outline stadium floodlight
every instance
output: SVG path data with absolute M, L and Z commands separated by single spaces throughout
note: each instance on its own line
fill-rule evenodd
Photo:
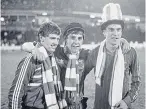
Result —
M 141 19 L 137 18 L 136 17 L 135 22 L 140 22 L 140 20 Z
M 47 15 L 47 12 L 43 12 L 42 15 L 45 16 Z
M 125 21 L 129 21 L 130 19 L 126 17 L 125 20 Z
M 99 22 L 95 24 L 98 26 L 101 24 Z
M 9 34 L 6 32 L 4 32 L 4 36 L 7 36 Z
M 95 18 L 96 16 L 94 14 L 90 14 L 90 18 Z
M 102 23 L 102 20 L 100 19 L 97 21 L 100 23 Z
M 91 26 L 94 27 L 96 25 L 93 23 L 91 23 Z
M 5 20 L 4 17 L 1 17 L 1 21 L 4 21 Z
M 33 19 L 32 22 L 35 22 L 35 19 Z

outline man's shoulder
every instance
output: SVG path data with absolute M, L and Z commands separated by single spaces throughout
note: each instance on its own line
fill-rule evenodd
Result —
M 91 50 L 91 54 L 93 55 L 97 55 L 100 47 L 100 45 Z
M 37 60 L 33 58 L 32 54 L 30 54 L 26 55 L 24 58 L 23 57 L 19 63 L 17 68 L 22 66 L 22 65 L 26 66 L 31 65 L 31 66 L 35 66 L 41 63 L 39 62 L 37 62 Z
M 87 54 L 92 50 L 89 49 L 81 49 L 80 54 Z
M 59 44 L 56 48 L 55 52 L 58 50 L 62 50 L 64 47 L 60 45 Z
M 131 47 L 131 49 L 126 53 L 124 55 L 127 61 L 128 60 L 133 60 L 137 59 L 137 53 L 135 49 L 136 48 Z
M 59 45 L 58 44 L 57 48 L 56 48 L 54 53 L 57 58 L 59 55 L 63 55 L 64 53 L 64 47 L 62 47 Z
M 27 61 L 29 57 L 28 55 L 24 57 L 23 57 L 18 64 L 17 69 L 19 69 L 24 65 L 25 65 L 26 62 L 24 61 Z
M 79 57 L 81 59 L 86 60 L 91 50 L 87 49 L 81 49 Z
M 135 48 L 131 47 L 131 49 L 125 54 L 128 55 L 136 55 L 137 54 Z

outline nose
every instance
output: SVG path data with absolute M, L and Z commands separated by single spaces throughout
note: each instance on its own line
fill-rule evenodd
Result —
M 115 37 L 116 36 L 118 35 L 118 31 L 116 29 L 114 32 Z
M 79 39 L 77 38 L 75 38 L 74 42 L 77 43 L 79 42 Z
M 116 30 L 114 31 L 112 36 L 116 38 L 119 38 L 120 36 L 118 31 Z
M 58 46 L 59 40 L 57 38 L 54 40 L 54 44 L 57 44 Z

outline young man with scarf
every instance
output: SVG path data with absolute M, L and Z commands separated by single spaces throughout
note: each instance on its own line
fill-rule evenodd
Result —
M 91 52 L 86 62 L 85 66 L 85 71 L 84 71 L 86 74 L 92 70 L 92 68 L 95 68 L 95 77 L 96 83 L 95 96 L 94 109 L 131 109 L 131 103 L 135 101 L 137 97 L 140 83 L 140 74 L 137 54 L 134 48 L 131 48 L 127 53 L 123 53 L 123 49 L 120 45 L 120 41 L 124 27 L 124 22 L 122 19 L 122 13 L 119 4 L 109 3 L 103 8 L 103 14 L 102 16 L 103 22 L 101 26 L 101 29 L 105 38 L 105 40 L 101 42 L 100 46 L 99 46 Z M 130 81 L 130 77 L 131 75 L 131 79 Z
M 59 26 L 52 22 L 50 22 L 42 25 L 39 30 L 38 35 L 39 39 L 38 48 L 39 51 L 44 54 L 45 58 L 43 62 L 39 62 L 32 58 L 32 54 L 27 55 L 24 59 L 22 59 L 17 68 L 14 80 L 13 81 L 11 88 L 10 88 L 8 97 L 9 99 L 9 109 L 62 109 L 66 107 L 67 105 L 63 95 L 63 89 L 62 84 L 60 80 L 60 73 L 58 69 L 58 67 L 56 63 L 56 60 L 53 53 L 58 45 L 61 33 Z
M 87 58 L 88 54 L 88 50 L 81 49 L 81 45 L 83 44 L 84 36 L 84 30 L 81 24 L 77 23 L 70 23 L 66 28 L 63 35 L 65 41 L 65 45 L 64 47 L 58 46 L 55 51 L 54 54 L 56 58 L 58 65 L 59 71 L 61 72 L 60 74 L 60 78 L 64 88 L 64 96 L 66 99 L 68 105 L 67 109 L 86 109 L 87 105 L 86 102 L 88 98 L 84 97 L 83 98 L 84 92 L 84 85 L 82 85 L 80 84 L 81 78 L 83 74 L 82 74 L 84 67 L 84 63 Z M 44 55 L 37 50 L 39 49 L 36 48 L 32 51 L 31 51 L 34 46 L 31 46 L 34 44 L 30 43 L 26 43 L 24 44 L 23 45 L 23 50 L 25 51 L 29 51 L 33 53 L 34 58 L 36 57 L 38 61 L 43 60 L 44 60 Z M 37 45 L 36 43 L 33 45 Z
M 64 87 L 66 98 L 66 99 L 68 103 L 68 108 L 75 109 L 86 109 L 87 105 L 86 103 L 87 99 L 86 97 L 83 97 L 84 93 L 84 80 L 86 75 L 85 75 L 83 71 L 84 69 L 84 64 L 89 54 L 89 50 L 87 50 L 81 49 L 81 44 L 82 46 L 85 35 L 84 37 L 84 30 L 81 24 L 77 23 L 70 23 L 66 28 L 63 35 L 64 37 L 65 43 L 65 47 L 60 47 L 59 45 L 56 49 L 55 53 L 54 53 L 57 59 L 57 62 L 59 66 L 61 73 L 61 80 Z M 30 51 L 33 49 L 34 50 L 32 51 L 34 58 L 36 58 L 39 60 L 44 60 L 44 56 L 37 50 L 37 48 L 34 49 L 34 47 L 32 43 L 24 43 L 22 47 L 24 51 Z M 126 45 L 125 48 L 128 49 L 127 44 L 128 43 L 124 42 L 126 40 L 122 40 L 125 45 Z

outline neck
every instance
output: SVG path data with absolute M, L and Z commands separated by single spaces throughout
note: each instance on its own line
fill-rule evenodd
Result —
M 53 55 L 53 52 L 47 51 L 48 55 L 51 56 Z
M 78 54 L 79 52 L 80 51 L 76 52 L 72 52 L 67 46 L 64 48 L 65 52 L 65 53 L 70 54 Z

